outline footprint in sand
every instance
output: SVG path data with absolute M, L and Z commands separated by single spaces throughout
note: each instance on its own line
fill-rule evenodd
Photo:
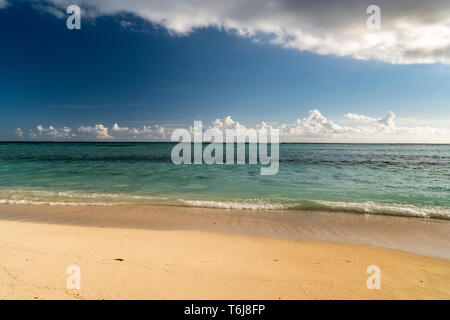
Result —
M 108 259 L 102 259 L 101 262 L 104 263 L 109 264 L 121 262 L 126 261 L 122 258 L 112 258 Z

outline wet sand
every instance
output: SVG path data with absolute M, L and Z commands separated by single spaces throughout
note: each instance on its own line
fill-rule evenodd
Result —
M 39 299 L 298 299 L 450 299 L 450 223 L 445 221 L 362 215 L 332 212 L 255 211 L 169 207 L 82 206 L 72 207 L 52 206 L 0 205 L 0 298 Z M 66 286 L 67 275 L 66 270 L 69 265 L 78 265 L 81 270 L 81 290 L 69 290 Z M 365 272 L 369 265 L 378 265 L 381 271 L 381 290 L 369 290 L 365 284 L 369 275 Z

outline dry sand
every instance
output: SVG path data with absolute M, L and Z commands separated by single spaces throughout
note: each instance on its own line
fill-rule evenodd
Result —
M 284 237 L 253 235 L 240 232 L 223 232 L 205 227 L 219 223 L 207 211 L 196 209 L 197 214 L 203 211 L 203 224 L 197 222 L 198 228 L 179 228 L 173 220 L 185 221 L 192 212 L 183 208 L 148 207 L 139 209 L 149 215 L 140 228 L 128 221 L 139 221 L 137 213 L 131 214 L 118 226 L 111 223 L 115 209 L 123 215 L 133 211 L 128 208 L 69 208 L 42 206 L 18 206 L 0 205 L 0 298 L 7 299 L 415 299 L 450 299 L 450 260 L 433 258 L 384 248 L 362 245 L 288 239 Z M 78 265 L 81 269 L 81 290 L 67 290 L 66 283 L 68 276 L 66 270 L 69 265 Z M 366 285 L 368 265 L 378 265 L 381 270 L 381 290 L 369 290 Z M 448 230 L 448 222 L 437 223 L 431 230 Z M 228 215 L 231 211 L 215 210 L 217 214 Z M 173 224 L 161 223 L 169 219 Z M 163 215 L 171 210 L 172 214 Z M 162 215 L 166 218 L 157 220 Z

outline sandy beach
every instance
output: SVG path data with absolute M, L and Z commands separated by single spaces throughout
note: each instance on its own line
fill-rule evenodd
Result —
M 392 249 L 339 242 L 355 242 L 357 238 L 332 242 L 333 237 L 327 230 L 328 240 L 318 241 L 310 234 L 322 235 L 312 231 L 312 226 L 317 223 L 306 214 L 297 229 L 305 229 L 305 233 L 297 232 L 298 237 L 308 237 L 308 229 L 311 239 L 294 239 L 293 234 L 282 230 L 283 221 L 293 224 L 290 215 L 274 219 L 274 213 L 188 208 L 153 207 L 77 207 L 2 205 L 0 209 L 0 298 L 5 299 L 435 299 L 450 299 L 450 262 L 447 257 L 439 259 Z M 356 220 L 364 231 L 373 226 L 374 234 L 387 225 L 410 229 L 417 224 L 423 231 L 422 237 L 429 231 L 438 238 L 448 232 L 448 221 L 429 221 L 424 224 L 418 219 L 384 217 L 366 218 L 348 214 L 328 213 L 328 217 L 334 217 L 335 237 L 345 231 L 344 219 L 357 230 Z M 370 275 L 365 272 L 369 265 L 378 265 L 381 271 L 381 290 L 369 290 L 365 284 Z M 81 271 L 81 290 L 68 290 L 66 284 L 69 275 L 65 272 L 70 265 L 78 265 Z M 400 240 L 402 232 L 395 232 Z M 266 229 L 269 224 L 273 226 L 272 230 Z

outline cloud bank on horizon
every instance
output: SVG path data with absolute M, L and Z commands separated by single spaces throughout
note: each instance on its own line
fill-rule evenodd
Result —
M 395 123 L 396 115 L 392 112 L 383 118 L 374 118 L 363 115 L 348 113 L 339 121 L 333 121 L 324 116 L 318 109 L 310 110 L 308 117 L 300 118 L 292 123 L 285 123 L 277 125 L 261 122 L 253 128 L 249 128 L 234 120 L 229 116 L 222 119 L 217 119 L 208 125 L 204 125 L 204 129 L 215 129 L 224 133 L 226 129 L 242 130 L 253 129 L 265 129 L 269 131 L 273 129 L 279 129 L 280 142 L 329 142 L 384 143 L 450 143 L 450 130 L 428 126 L 400 126 Z M 176 129 L 162 125 L 144 126 L 140 128 L 120 127 L 116 122 L 111 128 L 101 124 L 90 126 L 81 125 L 77 130 L 67 127 L 57 128 L 53 126 L 43 127 L 41 124 L 25 133 L 22 128 L 16 128 L 15 133 L 18 140 L 67 141 L 170 141 L 172 132 Z M 193 127 L 185 128 L 192 132 Z
M 45 6 L 40 6 L 41 10 L 52 10 L 56 16 L 54 8 L 64 13 L 68 5 L 77 4 L 81 6 L 83 14 L 91 18 L 122 13 L 130 13 L 165 28 L 171 33 L 178 35 L 185 35 L 199 28 L 213 27 L 250 38 L 254 41 L 267 40 L 282 47 L 317 53 L 351 57 L 364 60 L 371 59 L 396 64 L 435 63 L 450 63 L 450 1 L 446 0 L 377 0 L 376 2 L 365 0 L 324 0 L 320 1 L 300 0 L 198 0 L 194 1 L 184 0 L 167 1 L 163 0 L 49 0 Z M 366 8 L 373 3 L 381 7 L 381 30 L 368 30 L 366 26 L 368 16 Z M 0 5 L 6 0 L 0 0 Z

